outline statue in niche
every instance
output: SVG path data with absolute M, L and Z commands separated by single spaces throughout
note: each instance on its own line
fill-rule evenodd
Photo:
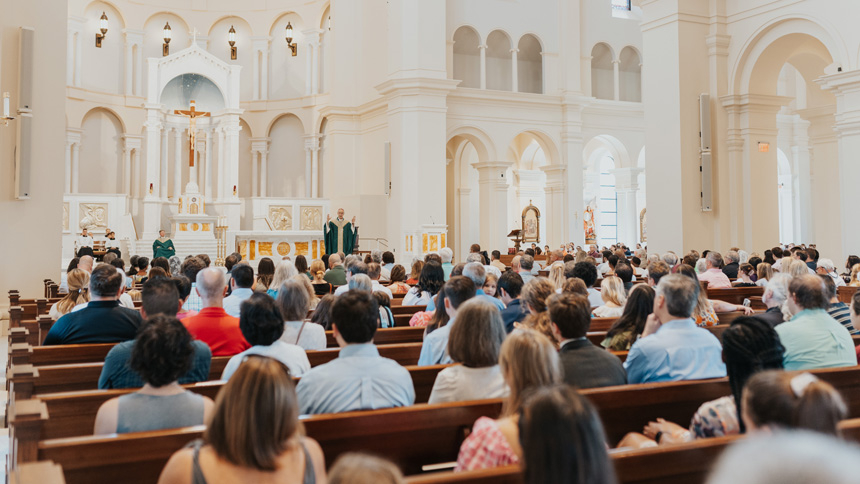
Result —
M 647 242 L 647 237 L 646 214 L 646 208 L 643 208 L 640 214 L 640 239 L 642 243 Z
M 597 239 L 596 235 L 594 219 L 594 209 L 591 203 L 586 207 L 584 212 L 583 223 L 584 225 L 585 241 L 586 244 L 595 244 Z
M 269 218 L 272 224 L 274 230 L 280 231 L 291 230 L 292 228 L 292 207 L 276 206 L 278 207 L 273 206 L 269 208 Z
M 99 228 L 103 228 L 107 227 L 106 222 L 106 218 L 107 208 L 101 204 L 80 204 L 80 213 L 82 217 L 78 224 L 81 229 L 87 229 L 89 232 Z

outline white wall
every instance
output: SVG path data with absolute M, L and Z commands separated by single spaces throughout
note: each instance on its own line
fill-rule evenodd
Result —
M 123 192 L 122 184 L 123 170 L 123 129 L 118 119 L 111 112 L 101 109 L 97 109 L 88 114 L 84 121 L 81 138 L 79 192 L 84 193 L 102 193 L 111 194 Z
M 304 132 L 301 122 L 296 116 L 286 115 L 279 118 L 272 127 L 268 135 L 271 140 L 268 159 L 268 171 L 267 190 L 270 197 L 305 197 L 305 153 L 303 136 Z

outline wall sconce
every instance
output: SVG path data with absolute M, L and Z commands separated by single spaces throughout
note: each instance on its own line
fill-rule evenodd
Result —
M 235 46 L 236 38 L 236 32 L 232 24 L 228 34 L 228 42 L 230 46 L 231 60 L 237 60 L 237 47 Z
M 331 15 L 329 15 L 327 19 L 327 26 L 329 31 L 331 31 L 332 25 Z
M 288 46 L 292 52 L 292 56 L 297 56 L 297 44 L 292 42 L 293 40 L 293 28 L 289 21 L 286 27 L 286 41 Z
M 2 98 L 3 96 L 3 115 L 0 119 L 2 121 L 4 126 L 8 126 L 8 122 L 16 119 L 10 115 L 10 96 L 9 92 L 4 92 Z
M 105 12 L 103 12 L 100 18 L 99 24 L 100 26 L 100 33 L 96 33 L 96 47 L 101 49 L 102 45 L 102 40 L 105 36 L 108 30 L 108 18 Z
M 164 42 L 163 47 L 163 56 L 169 55 L 169 44 L 171 40 L 172 34 L 172 30 L 170 26 L 168 21 L 163 28 L 163 38 Z

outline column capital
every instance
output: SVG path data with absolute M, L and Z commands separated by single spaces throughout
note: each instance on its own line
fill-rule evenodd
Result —
M 616 190 L 621 191 L 634 191 L 638 190 L 638 182 L 637 178 L 639 174 L 643 173 L 645 169 L 638 167 L 628 167 L 624 168 L 618 168 L 610 171 L 615 176 L 616 184 Z
M 122 32 L 124 34 L 126 42 L 133 45 L 135 44 L 139 45 L 143 43 L 144 37 L 145 32 L 143 30 L 133 29 L 123 29 Z
M 67 137 L 67 141 L 72 144 L 76 143 L 80 143 L 82 135 L 83 130 L 79 128 L 66 128 Z
M 539 168 L 546 174 L 547 178 L 547 182 L 549 182 L 551 178 L 563 178 L 566 172 L 567 168 L 566 164 L 556 164 L 552 165 L 546 165 Z
M 310 150 L 319 150 L 319 142 L 320 136 L 316 134 L 307 135 L 303 136 L 305 142 L 305 149 Z
M 250 138 L 252 152 L 267 153 L 268 149 L 268 144 L 271 138 L 266 137 L 262 138 Z
M 124 142 L 124 149 L 140 149 L 142 146 L 143 135 L 137 135 L 123 134 L 122 138 Z
M 487 162 L 474 163 L 470 165 L 477 170 L 479 174 L 479 181 L 483 183 L 494 182 L 499 185 L 507 185 L 506 173 L 507 169 L 513 166 L 514 162 L 504 161 L 489 161 Z

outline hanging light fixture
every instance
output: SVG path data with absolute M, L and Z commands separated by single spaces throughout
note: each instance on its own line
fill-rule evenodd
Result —
M 105 36 L 108 30 L 108 18 L 105 12 L 103 12 L 100 18 L 99 23 L 100 29 L 100 33 L 96 33 L 96 47 L 101 49 L 102 45 L 102 40 Z
M 236 32 L 234 26 L 231 25 L 231 27 L 228 33 L 228 42 L 230 46 L 231 60 L 237 60 L 237 47 L 235 46 L 236 40 Z
M 163 56 L 169 55 L 169 44 L 171 40 L 172 36 L 172 30 L 167 21 L 163 29 L 163 38 L 164 42 L 163 47 Z
M 288 46 L 291 50 L 293 56 L 297 56 L 297 44 L 292 42 L 293 40 L 293 28 L 288 20 L 286 28 L 286 41 Z

